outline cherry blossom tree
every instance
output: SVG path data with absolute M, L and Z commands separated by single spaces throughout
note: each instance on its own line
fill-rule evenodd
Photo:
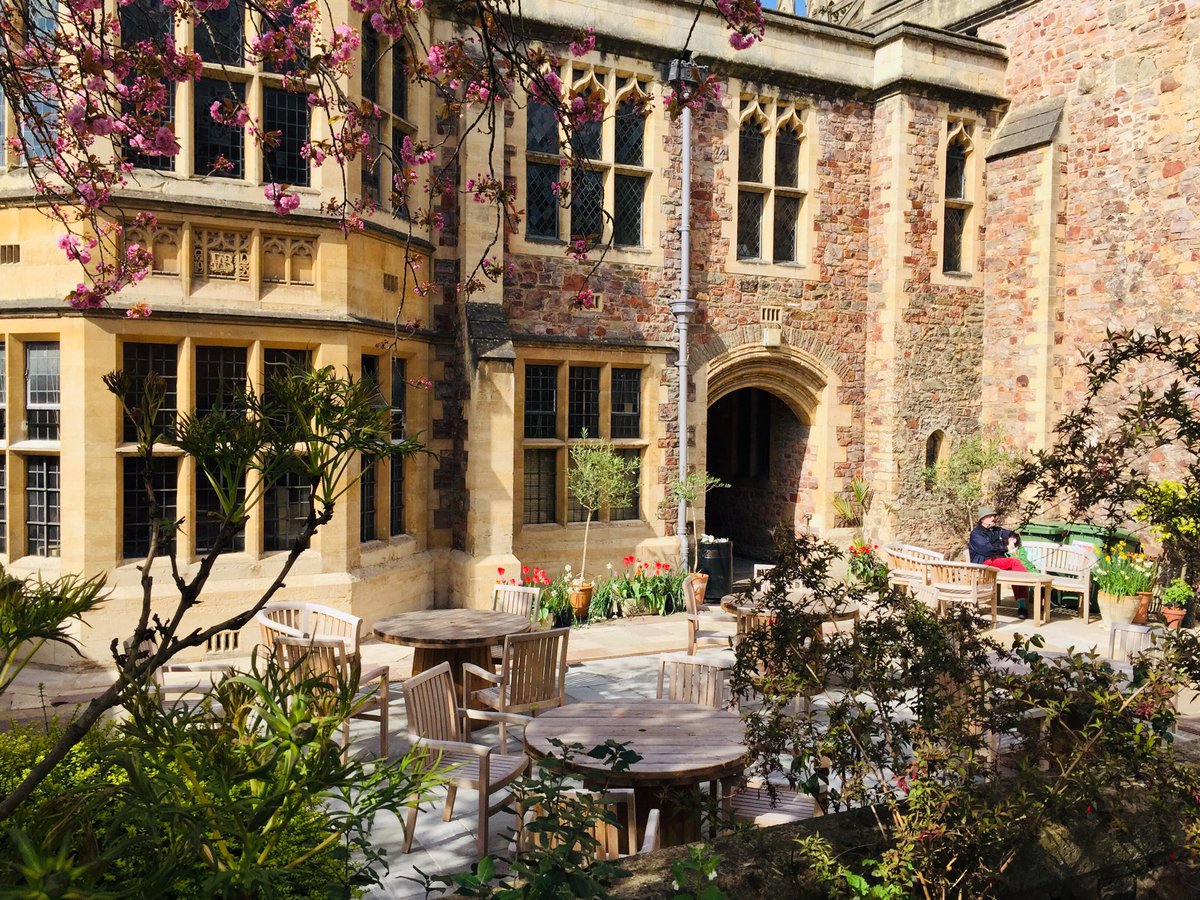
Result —
M 123 239 L 124 222 L 154 228 L 150 213 L 122 214 L 122 193 L 137 176 L 138 166 L 153 166 L 181 152 L 173 122 L 175 86 L 199 80 L 204 69 L 200 52 L 176 42 L 176 23 L 189 22 L 210 48 L 236 41 L 224 51 L 282 76 L 285 91 L 302 94 L 309 109 L 328 126 L 300 150 L 312 167 L 336 166 L 342 191 L 321 201 L 319 211 L 348 232 L 363 228 L 366 218 L 383 213 L 379 202 L 350 192 L 347 166 L 365 154 L 388 156 L 394 173 L 387 208 L 404 209 L 408 228 L 439 230 L 445 226 L 432 201 L 448 192 L 493 209 L 494 239 L 458 288 L 468 294 L 505 275 L 494 251 L 506 227 L 517 228 L 522 215 L 502 171 L 461 172 L 463 135 L 484 129 L 498 135 L 506 104 L 547 104 L 565 135 L 562 166 L 573 166 L 571 134 L 604 115 L 602 97 L 574 92 L 557 75 L 563 59 L 584 56 L 595 48 L 596 36 L 590 28 L 555 46 L 536 34 L 512 0 L 475 0 L 438 10 L 456 25 L 452 39 L 427 43 L 425 0 L 350 0 L 349 7 L 371 32 L 369 45 L 359 26 L 335 20 L 329 7 L 316 0 L 117 0 L 115 8 L 101 0 L 0 0 L 0 84 L 17 121 L 7 149 L 21 158 L 45 211 L 64 226 L 60 249 L 81 267 L 82 278 L 65 299 L 73 308 L 90 309 L 108 305 L 121 290 L 145 277 L 152 262 L 147 248 Z M 429 85 L 442 114 L 459 118 L 458 134 L 440 140 L 405 137 L 396 148 L 381 146 L 373 137 L 382 114 L 380 107 L 347 91 L 360 66 L 373 67 L 400 53 L 408 83 Z M 740 50 L 762 39 L 764 24 L 759 0 L 716 0 L 715 7 L 700 6 L 695 17 L 715 14 L 728 26 L 730 45 Z M 218 124 L 243 128 L 255 146 L 270 149 L 280 141 L 233 91 L 202 112 Z M 663 100 L 671 114 L 717 97 L 718 79 L 711 75 L 684 97 L 672 87 Z M 290 185 L 272 181 L 264 186 L 264 196 L 281 217 L 299 209 L 303 201 Z M 566 253 L 595 272 L 606 248 L 595 239 L 568 244 Z M 414 258 L 405 269 L 405 290 L 428 291 Z M 249 11 L 250 30 L 220 28 L 232 12 Z M 571 204 L 566 182 L 555 186 L 559 204 Z M 149 315 L 145 305 L 135 304 L 126 315 Z M 584 286 L 577 301 L 586 306 L 593 293 Z M 228 161 L 218 157 L 209 175 L 218 174 Z M 419 190 L 425 202 L 408 201 Z

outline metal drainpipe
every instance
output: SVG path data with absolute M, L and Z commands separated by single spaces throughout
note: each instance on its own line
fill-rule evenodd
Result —
M 671 301 L 670 308 L 675 317 L 678 331 L 678 393 L 677 406 L 679 479 L 685 479 L 688 473 L 687 445 L 688 327 L 696 302 L 689 297 L 691 191 L 692 109 L 685 104 L 681 118 L 681 191 L 679 289 L 677 298 Z M 685 57 L 671 61 L 669 80 L 679 94 L 684 95 L 698 83 L 701 70 L 690 58 Z M 680 550 L 681 569 L 687 572 L 689 563 L 686 508 L 686 503 L 681 500 L 678 506 L 676 524 Z

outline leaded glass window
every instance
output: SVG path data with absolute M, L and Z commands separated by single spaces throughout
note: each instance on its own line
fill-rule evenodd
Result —
M 602 146 L 602 121 L 596 120 L 577 124 L 572 138 L 572 144 L 578 157 L 590 159 L 600 159 Z
M 406 530 L 405 525 L 405 461 L 403 456 L 391 456 L 390 461 L 389 511 L 390 517 L 390 535 L 395 536 L 404 534 Z
M 575 438 L 588 437 L 595 438 L 600 436 L 600 368 L 595 366 L 570 366 L 568 376 L 568 438 Z
M 604 185 L 602 173 L 581 167 L 576 167 L 572 175 L 571 218 L 571 239 L 598 240 L 602 234 L 604 206 Z
M 131 390 L 124 403 L 131 409 L 140 407 L 143 401 L 146 378 L 152 374 L 163 378 L 165 392 L 160 406 L 154 420 L 154 428 L 157 433 L 169 436 L 174 435 L 178 402 L 177 394 L 178 350 L 176 344 L 148 343 L 131 343 L 123 345 L 123 370 L 131 379 Z M 124 416 L 123 441 L 136 442 L 138 438 L 136 424 L 130 416 Z
M 764 194 L 752 191 L 738 191 L 737 247 L 737 259 L 757 260 L 761 258 L 762 222 L 764 202 Z
M 173 10 L 161 0 L 137 0 L 125 6 L 118 5 L 122 45 L 128 48 L 146 41 L 157 49 L 165 49 L 167 37 L 173 37 L 174 25 Z M 169 126 L 174 122 L 175 102 L 175 84 L 166 79 L 159 85 L 152 85 L 152 90 L 162 86 L 165 90 L 163 109 L 148 109 L 138 98 L 124 104 L 124 112 L 146 119 L 154 126 Z M 174 156 L 159 154 L 149 154 L 125 145 L 125 159 L 136 167 L 158 170 L 174 169 Z M 131 76 L 125 80 L 126 87 L 134 88 L 136 80 Z
M 967 209 L 947 206 L 944 213 L 943 270 L 949 272 L 963 272 L 963 248 L 965 227 L 967 219 Z
M 524 437 L 536 439 L 547 439 L 556 437 L 557 407 L 557 389 L 558 367 L 550 365 L 527 365 L 525 369 L 524 418 Z
M 742 182 L 762 183 L 763 178 L 763 156 L 765 139 L 761 126 L 755 120 L 748 120 L 742 124 L 739 133 L 739 146 L 738 179 Z
M 799 187 L 799 162 L 800 136 L 794 128 L 784 127 L 778 130 L 776 137 L 775 170 L 774 182 L 777 187 Z
M 558 238 L 558 220 L 559 204 L 552 185 L 560 179 L 558 166 L 530 162 L 527 166 L 527 226 L 527 234 L 532 237 L 551 238 Z
M 361 29 L 361 74 L 360 84 L 362 98 L 377 104 L 379 97 L 378 83 L 380 50 L 380 37 L 368 20 L 364 20 Z
M 194 129 L 194 170 L 196 174 L 216 177 L 239 178 L 244 177 L 244 129 L 240 126 L 219 123 L 212 118 L 211 107 L 214 102 L 228 100 L 236 104 L 244 104 L 246 96 L 246 85 L 242 83 L 232 83 L 213 78 L 202 78 L 195 84 Z
M 613 240 L 616 245 L 637 247 L 642 246 L 643 212 L 646 177 L 618 174 L 614 180 Z
M 391 386 L 391 398 L 390 396 L 392 427 L 391 436 L 393 440 L 403 440 L 406 435 L 406 420 L 407 393 L 406 360 L 392 357 Z
M 641 393 L 641 373 L 640 369 L 613 368 L 611 374 L 612 383 L 611 398 L 611 437 L 615 439 L 633 439 L 640 438 Z
M 195 50 L 204 61 L 231 66 L 242 66 L 244 57 L 244 36 L 245 16 L 243 0 L 229 0 L 228 5 L 220 9 L 210 9 L 200 14 L 200 18 L 195 27 Z
M 30 556 L 47 557 L 59 557 L 61 545 L 60 518 L 60 461 L 58 457 L 47 457 L 31 456 L 26 461 L 26 554 Z
M 523 519 L 524 524 L 543 524 L 556 522 L 557 476 L 557 450 L 526 450 L 524 454 Z
M 373 457 L 363 454 L 361 458 L 361 469 L 362 473 L 359 481 L 360 503 L 360 542 L 364 543 L 378 539 L 377 521 L 378 517 L 377 503 L 378 471 L 377 460 Z
M 408 84 L 406 68 L 406 55 L 404 47 L 400 41 L 396 41 L 391 48 L 392 69 L 391 98 L 391 111 L 393 115 L 403 118 L 408 118 Z
M 177 489 L 179 461 L 176 457 L 156 456 L 148 460 L 138 457 L 124 457 L 123 462 L 123 558 L 142 558 L 148 555 L 154 528 L 160 523 L 173 523 L 177 516 Z M 147 472 L 157 508 L 157 520 L 154 515 L 150 497 L 147 492 L 145 476 Z M 160 537 L 161 541 L 171 533 L 169 528 Z M 168 548 L 160 544 L 158 550 L 161 554 Z
M 945 195 L 946 199 L 966 199 L 966 180 L 967 150 L 962 142 L 957 140 L 951 142 L 947 148 L 946 155 Z
M 204 473 L 197 469 L 195 491 L 195 515 L 194 530 L 195 550 L 197 554 L 205 554 L 214 549 L 220 532 L 223 515 L 220 496 Z M 241 552 L 245 550 L 244 519 L 238 526 L 221 552 Z M 227 484 L 222 492 L 231 497 L 233 504 L 240 506 L 245 500 L 245 485 L 243 481 L 233 491 L 233 484 Z
M 301 153 L 302 146 L 308 142 L 310 115 L 305 94 L 275 88 L 263 87 L 263 128 L 267 134 L 278 134 L 271 146 L 263 145 L 264 180 L 282 184 L 307 186 L 310 181 L 310 165 Z
M 799 197 L 782 195 L 777 193 L 775 198 L 773 248 L 774 261 L 778 263 L 793 263 L 797 261 L 797 241 L 801 201 Z
M 617 451 L 618 455 L 625 460 L 634 464 L 633 473 L 634 488 L 628 505 L 624 506 L 614 507 L 609 510 L 609 521 L 618 521 L 636 520 L 640 518 L 640 484 L 641 450 L 635 449 L 623 449 Z
M 311 485 L 307 476 L 299 472 L 288 472 L 267 488 L 263 498 L 264 512 L 264 551 L 291 550 L 297 539 L 302 535 L 310 507 Z
M 229 409 L 240 408 L 243 404 L 242 396 L 247 384 L 246 347 L 198 346 L 196 350 L 196 392 L 195 409 L 197 415 L 203 415 L 217 409 Z
M 559 136 L 558 123 L 552 106 L 531 100 L 527 108 L 527 129 L 526 144 L 528 152 L 557 155 L 559 150 Z
M 617 164 L 639 166 L 643 165 L 645 120 L 640 112 L 640 106 L 635 98 L 627 97 L 618 104 L 614 127 L 615 135 L 614 160 Z

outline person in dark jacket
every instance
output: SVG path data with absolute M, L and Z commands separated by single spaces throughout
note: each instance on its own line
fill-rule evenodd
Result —
M 1009 571 L 1028 571 L 1019 559 L 1008 556 L 1008 539 L 1015 533 L 997 525 L 995 510 L 986 506 L 978 508 L 977 523 L 970 533 L 968 545 L 969 558 L 971 562 Z M 1013 592 L 1018 604 L 1018 617 L 1022 619 L 1027 618 L 1027 602 L 1030 588 L 1022 586 L 1013 586 Z

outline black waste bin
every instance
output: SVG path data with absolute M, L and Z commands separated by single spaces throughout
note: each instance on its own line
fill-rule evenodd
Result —
M 732 541 L 728 540 L 701 542 L 699 548 L 697 571 L 708 574 L 709 578 L 705 595 L 706 599 L 720 599 L 732 591 L 733 562 Z

